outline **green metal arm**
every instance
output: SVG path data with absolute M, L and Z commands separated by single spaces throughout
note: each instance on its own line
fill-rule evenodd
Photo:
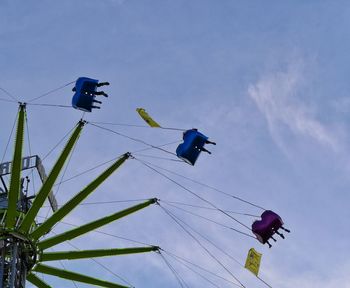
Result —
M 134 254 L 139 253 L 143 253 L 155 251 L 159 251 L 159 247 L 155 246 L 148 247 L 144 247 L 122 248 L 110 249 L 90 250 L 74 251 L 52 252 L 47 252 L 42 254 L 39 261 L 49 261 L 66 260 L 70 260 L 88 258 L 102 257 L 120 255 Z
M 15 144 L 15 148 L 13 157 L 12 166 L 10 185 L 8 196 L 8 209 L 6 221 L 6 228 L 14 228 L 16 220 L 16 216 L 17 204 L 20 192 L 21 178 L 22 157 L 23 143 L 24 134 L 25 112 L 25 104 L 20 104 L 19 109 L 17 127 Z
M 27 275 L 27 280 L 37 287 L 42 288 L 50 288 L 52 287 L 47 284 L 42 280 L 34 274 L 31 273 Z
M 80 192 L 70 200 L 63 206 L 58 210 L 48 219 L 32 232 L 30 235 L 33 239 L 37 239 L 48 232 L 55 224 L 66 216 L 101 184 L 117 169 L 129 158 L 130 154 L 128 153 L 123 155 L 108 168 Z
M 113 288 L 129 288 L 129 287 L 105 281 L 84 275 L 77 273 L 53 267 L 47 266 L 42 264 L 38 264 L 33 270 L 33 271 L 55 276 L 69 280 L 85 283 L 102 287 Z
M 28 233 L 32 224 L 33 224 L 35 218 L 39 210 L 48 196 L 56 180 L 59 175 L 62 168 L 70 153 L 78 139 L 84 125 L 84 121 L 79 121 L 74 131 L 61 154 L 58 159 L 40 190 L 37 195 L 30 209 L 23 220 L 19 228 L 22 233 Z
M 70 240 L 77 237 L 87 233 L 95 229 L 110 223 L 118 219 L 126 216 L 137 211 L 147 207 L 148 206 L 157 202 L 157 199 L 154 198 L 137 205 L 136 205 L 103 218 L 94 221 L 63 233 L 50 238 L 44 240 L 38 243 L 38 248 L 43 250 L 65 241 Z

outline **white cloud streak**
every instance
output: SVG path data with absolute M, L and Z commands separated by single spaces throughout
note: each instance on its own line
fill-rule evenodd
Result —
M 283 72 L 278 72 L 272 73 L 263 77 L 255 84 L 249 86 L 248 91 L 248 95 L 255 103 L 260 111 L 266 118 L 268 125 L 269 131 L 275 142 L 279 145 L 282 150 L 286 150 L 286 139 L 283 139 L 283 132 L 292 132 L 294 136 L 303 136 L 312 139 L 322 145 L 329 147 L 336 152 L 338 145 L 337 141 L 328 128 L 316 119 L 310 108 L 301 102 L 297 97 L 302 85 L 305 80 L 303 76 L 302 65 L 296 64 L 288 67 L 287 71 Z M 288 127 L 288 131 L 284 130 Z

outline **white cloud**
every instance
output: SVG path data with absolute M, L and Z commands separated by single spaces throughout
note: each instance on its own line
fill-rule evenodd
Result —
M 261 113 L 266 117 L 271 135 L 276 142 L 282 149 L 286 151 L 286 139 L 283 139 L 283 132 L 291 133 L 295 136 L 302 136 L 310 138 L 318 142 L 319 144 L 327 146 L 336 151 L 338 147 L 337 141 L 327 127 L 317 120 L 312 110 L 298 99 L 298 92 L 300 92 L 304 81 L 302 65 L 300 64 L 289 65 L 287 71 L 272 73 L 263 77 L 255 84 L 249 86 L 248 90 L 248 94 L 254 101 Z

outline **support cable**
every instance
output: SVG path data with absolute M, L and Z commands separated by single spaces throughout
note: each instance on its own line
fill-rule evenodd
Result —
M 242 267 L 244 267 L 244 265 L 239 261 L 225 251 L 216 244 L 211 240 L 207 237 L 205 236 L 201 233 L 196 230 L 183 220 L 181 219 L 173 213 L 168 210 L 166 211 L 168 211 L 179 221 L 183 223 L 183 225 L 187 226 L 189 229 L 198 235 L 203 239 L 209 243 L 214 247 L 221 252 L 226 256 L 235 262 Z
M 95 230 L 91 231 L 91 232 L 100 234 L 112 237 L 118 239 L 127 241 L 132 243 L 139 244 L 152 247 L 154 245 L 147 243 L 139 241 L 124 237 L 116 235 L 99 230 Z M 78 225 L 70 223 L 63 221 L 59 221 L 57 222 L 66 225 L 68 225 L 74 227 L 80 227 L 80 225 Z M 45 219 L 45 217 L 43 216 L 37 216 L 40 218 Z
M 236 286 L 241 287 L 241 286 L 234 282 L 217 274 L 194 263 L 183 257 L 176 255 L 175 254 L 163 249 L 161 249 L 162 251 L 175 259 L 178 259 L 180 262 L 189 264 L 201 270 L 218 278 Z
M 106 270 L 106 271 L 110 273 L 126 284 L 130 286 L 130 288 L 135 288 L 131 283 L 122 277 L 117 274 L 107 267 L 95 259 L 91 258 L 88 258 L 91 260 L 96 263 L 101 267 Z M 71 241 L 67 240 L 66 243 L 67 243 L 73 248 L 78 251 L 80 251 L 80 249 L 78 247 L 71 243 Z M 57 233 L 55 233 L 52 231 L 53 234 L 57 235 Z
M 6 228 L 15 228 L 16 223 L 17 205 L 18 200 L 21 193 L 21 176 L 22 164 L 23 146 L 23 142 L 25 126 L 25 117 L 26 111 L 25 104 L 19 102 L 17 125 L 13 153 L 11 169 L 10 185 L 9 186 L 7 211 L 6 220 Z
M 0 98 L 0 101 L 12 103 L 14 103 L 18 104 L 18 102 L 16 101 L 3 98 Z
M 175 184 L 204 202 L 205 202 L 225 215 L 238 223 L 250 231 L 251 231 L 251 228 L 234 217 L 215 205 L 213 203 L 194 192 L 187 188 L 181 184 L 172 179 L 163 173 L 152 167 L 146 163 L 134 157 L 134 159 L 138 161 L 142 164 L 160 175 L 164 177 Z
M 30 138 L 30 133 L 27 114 L 26 112 L 25 116 L 26 120 L 25 121 L 27 133 L 27 137 L 28 143 L 29 153 L 31 157 L 32 155 L 31 143 Z M 31 174 L 33 190 L 33 196 L 35 193 L 36 189 L 35 184 L 34 173 L 33 169 L 31 169 L 30 174 Z
M 120 123 L 102 122 L 91 122 L 89 123 L 103 125 L 121 126 L 131 127 L 144 128 L 148 128 L 153 129 L 155 128 L 147 125 L 127 124 L 125 123 Z M 166 127 L 155 127 L 158 129 L 168 130 L 181 131 L 185 132 L 183 131 L 189 130 L 187 129 L 180 128 Z
M 119 200 L 107 201 L 89 202 L 81 203 L 76 206 L 83 206 L 105 204 L 125 203 L 135 202 L 146 201 L 150 198 L 139 198 L 141 199 L 137 199 Z M 47 208 L 52 206 L 46 205 L 48 206 L 44 206 L 41 208 Z M 59 207 L 64 206 L 64 204 L 60 205 L 56 205 Z
M 61 265 L 64 270 L 67 270 L 62 260 L 59 260 L 60 265 Z M 76 288 L 79 288 L 77 284 L 76 284 L 74 280 L 71 280 L 71 281 L 74 285 Z
M 141 201 L 145 201 L 149 198 L 141 198 L 139 199 L 116 200 L 105 201 L 87 202 L 81 203 L 77 206 L 97 205 L 112 204 L 119 203 L 136 202 Z M 161 200 L 162 202 L 168 204 L 173 204 L 172 206 L 176 207 L 176 206 L 177 205 L 191 207 L 208 210 L 215 211 L 217 211 L 217 209 L 210 207 L 206 207 L 198 205 L 191 204 L 175 201 L 170 201 L 162 199 Z M 233 214 L 252 217 L 257 218 L 261 217 L 260 216 L 251 214 L 244 213 L 228 210 L 224 210 L 225 212 Z M 51 206 L 43 206 L 43 208 L 46 208 Z M 59 207 L 64 205 L 58 205 Z M 178 209 L 180 209 L 179 206 L 177 206 Z M 64 183 L 65 181 L 61 182 Z
M 231 227 L 223 224 L 216 221 L 203 216 L 192 212 L 182 208 L 175 205 L 164 202 L 164 203 L 168 205 L 184 212 L 192 215 L 203 219 L 207 221 L 211 222 L 217 225 L 234 231 L 251 238 L 256 239 L 256 238 L 249 234 L 241 231 L 237 229 Z
M 191 271 L 196 274 L 200 277 L 205 280 L 213 286 L 218 288 L 222 288 L 216 284 L 212 281 L 197 271 L 195 270 L 187 264 L 181 261 L 177 258 L 169 254 L 167 255 L 173 258 L 173 259 L 179 263 L 184 266 Z
M 151 155 L 141 154 L 137 153 L 138 156 L 142 157 L 146 157 L 156 159 L 165 160 L 177 162 L 183 162 L 181 163 L 185 162 L 182 160 L 169 158 L 156 156 Z M 134 154 L 136 154 L 135 152 Z
M 8 139 L 3 155 L 0 163 L 3 163 L 4 159 L 6 155 L 9 144 L 11 140 L 15 125 L 16 125 L 17 115 L 16 115 L 11 131 L 9 136 Z M 0 179 L 2 183 L 6 193 L 8 193 L 9 192 L 2 176 L 0 176 Z
M 225 278 L 194 263 L 190 261 L 167 250 L 163 249 L 160 249 L 165 253 L 178 258 L 185 262 L 186 262 L 199 269 L 219 278 L 223 280 L 239 287 L 241 287 L 241 286 L 235 283 L 230 280 Z M 152 244 L 132 239 L 126 237 L 120 236 L 99 230 L 90 231 L 99 234 L 108 236 L 117 239 L 127 241 L 131 243 L 143 245 L 151 247 L 155 245 L 152 245 Z M 225 252 L 221 249 L 217 247 L 216 248 L 222 252 L 231 259 L 240 264 L 240 266 L 244 267 L 244 266 L 230 255 Z M 79 225 L 78 225 L 63 221 L 59 221 L 58 223 L 74 227 L 79 227 Z M 210 240 L 206 238 L 202 235 L 201 237 L 202 237 L 210 243 L 215 247 L 215 243 L 214 245 Z M 38 215 L 40 216 L 37 217 L 40 218 L 44 219 L 46 217 Z M 198 233 L 197 231 L 194 232 Z
M 19 101 L 19 99 L 15 96 L 5 89 L 1 87 L 0 88 L 1 92 L 2 91 L 8 96 L 12 99 L 14 100 L 10 102 L 14 102 L 18 103 Z
M 161 249 L 163 252 L 174 257 L 176 257 L 185 262 L 199 269 L 215 276 L 218 278 L 235 285 L 239 287 L 242 287 L 235 283 L 230 280 L 223 277 L 196 264 L 190 261 L 167 250 L 163 249 Z M 152 247 L 154 245 L 147 243 L 128 238 L 112 234 L 98 230 L 95 230 L 91 232 L 104 235 L 114 238 L 127 241 L 135 244 L 139 244 Z M 66 225 L 75 227 L 79 227 L 79 225 L 74 224 L 63 221 L 61 221 L 57 222 Z M 46 218 L 42 216 L 41 216 L 37 216 L 40 218 Z
M 185 179 L 194 183 L 210 189 L 215 191 L 221 194 L 228 196 L 245 203 L 265 211 L 267 209 L 244 199 L 229 193 L 223 191 L 212 186 L 206 184 L 197 180 L 193 179 L 167 169 L 154 164 L 146 161 L 143 161 L 151 166 L 152 166 L 167 172 L 169 173 Z
M 164 256 L 160 251 L 159 254 L 171 272 L 172 272 L 180 286 L 183 288 L 186 286 L 187 287 L 188 287 L 184 280 L 182 278 L 175 269 L 170 263 Z M 184 282 L 184 286 L 183 284 Z
M 184 225 L 180 223 L 180 221 L 183 223 L 180 219 L 175 216 L 175 215 L 165 208 L 163 206 L 159 205 L 167 215 L 173 219 L 173 221 L 177 223 L 198 245 L 213 259 L 225 270 L 241 285 L 240 287 L 246 288 L 240 281 L 224 264 L 211 252 L 188 230 Z
M 102 204 L 108 204 L 123 203 L 138 202 L 142 201 L 146 201 L 150 198 L 140 198 L 142 199 L 138 199 L 122 200 L 105 201 L 93 202 L 89 202 L 81 203 L 78 205 L 77 206 L 97 205 Z M 42 206 L 45 207 L 51 207 L 49 206 Z M 58 205 L 59 207 L 64 205 Z
M 11 140 L 12 136 L 16 123 L 17 117 L 17 113 L 11 130 L 11 131 L 6 145 L 5 150 L 2 157 L 1 162 L 2 164 L 6 155 L 9 144 Z
M 66 173 L 71 160 L 76 147 L 77 142 L 76 142 L 73 147 L 66 164 L 65 167 L 65 168 L 61 177 L 61 179 L 59 183 L 58 182 L 58 186 L 54 194 L 54 197 L 56 197 L 60 190 L 61 184 L 64 177 Z M 45 221 L 48 217 L 50 212 L 50 209 L 47 210 Z
M 58 142 L 54 147 L 50 150 L 49 151 L 41 160 L 42 164 L 46 158 L 61 144 L 71 133 L 75 128 L 77 126 L 75 126 L 69 130 Z M 60 183 L 53 185 L 56 186 Z M 28 176 L 30 173 L 27 174 L 27 175 Z
M 68 131 L 58 142 L 42 159 L 41 158 L 42 162 L 57 148 L 71 133 L 76 127 L 76 125 Z
M 99 265 L 103 268 L 108 272 L 110 273 L 126 284 L 130 286 L 130 288 L 135 288 L 130 282 L 126 280 L 122 277 L 115 273 L 104 265 L 96 260 L 97 259 L 90 258 L 89 259 L 93 261 Z M 79 251 L 81 250 L 70 241 L 68 240 L 65 242 L 70 246 L 74 248 L 75 250 Z M 58 235 L 58 234 L 52 231 L 51 231 L 53 235 Z M 69 225 L 75 226 L 78 227 L 78 225 L 68 224 Z M 63 223 L 65 222 L 60 222 Z
M 120 156 L 119 156 L 104 162 L 86 170 L 62 181 L 61 181 L 53 186 L 56 186 L 66 182 L 70 181 L 87 173 L 97 169 L 120 158 Z
M 52 169 L 48 175 L 47 178 L 41 187 L 34 200 L 29 210 L 25 215 L 20 225 L 19 230 L 27 234 L 33 223 L 38 212 L 50 193 L 54 184 L 62 169 L 71 151 L 78 139 L 80 134 L 81 133 L 85 123 L 83 121 L 79 121 L 76 125 L 74 131 L 70 137 L 63 150 L 56 161 Z
M 70 82 L 65 84 L 59 87 L 49 91 L 45 93 L 33 98 L 28 101 L 28 103 L 34 102 L 35 101 L 46 96 L 51 94 L 68 86 L 76 82 L 77 81 L 72 81 Z
M 76 148 L 77 144 L 77 142 L 75 142 L 73 147 L 66 164 L 65 167 L 65 168 L 62 175 L 56 191 L 54 194 L 55 198 L 57 196 L 60 190 L 61 184 L 66 173 L 72 158 Z
M 104 125 L 121 126 L 129 127 L 146 128 L 154 128 L 147 125 L 128 124 L 124 123 L 119 123 L 103 122 L 98 122 L 92 121 L 90 122 L 91 124 Z
M 58 142 L 54 147 L 50 150 L 49 151 L 41 160 L 42 164 L 46 158 L 61 144 L 71 133 L 75 128 L 77 126 L 75 126 L 69 130 Z M 56 186 L 60 183 L 53 185 Z M 27 174 L 27 175 L 28 176 L 30 173 Z
M 151 205 L 156 203 L 157 198 L 152 198 L 148 200 L 139 204 L 135 205 L 114 213 L 85 224 L 80 226 L 77 228 L 69 230 L 58 235 L 38 242 L 37 246 L 41 249 L 45 250 L 47 248 L 54 246 L 67 240 L 70 240 L 88 233 L 92 231 L 129 215 L 137 212 Z M 63 218 L 61 217 L 68 214 L 69 212 L 62 210 L 66 207 L 72 208 L 73 205 L 69 206 L 71 202 L 67 202 L 66 206 L 62 207 L 58 210 L 45 222 L 38 228 L 31 233 L 31 237 L 39 237 L 55 224 Z M 64 211 L 58 215 L 58 211 Z
M 91 258 L 90 258 L 93 262 L 97 263 L 100 267 L 104 268 L 105 270 L 113 275 L 124 282 L 128 285 L 131 287 L 129 288 L 135 288 L 135 286 L 134 286 L 128 281 L 123 278 L 114 272 L 105 265 L 98 261 L 98 260 Z
M 114 161 L 119 158 L 119 156 L 112 159 L 101 163 L 95 166 L 77 174 L 67 179 L 66 179 L 59 183 L 56 183 L 54 186 L 70 181 L 85 174 L 90 172 L 103 166 L 108 164 L 109 163 Z M 161 147 L 173 144 L 178 142 L 179 141 L 174 141 L 169 143 L 163 144 L 157 147 Z M 150 148 L 144 148 L 144 149 L 133 152 L 130 153 L 133 154 L 134 154 L 138 152 L 148 150 L 153 149 L 152 147 Z M 58 143 L 50 152 L 49 154 L 59 145 Z M 69 133 L 74 129 L 72 129 L 65 137 L 69 135 Z M 48 156 L 47 154 L 44 159 Z M 63 141 L 64 139 L 60 140 Z
M 39 103 L 29 103 L 26 105 L 35 106 L 50 107 L 68 108 L 72 108 L 72 106 L 59 104 L 55 104 Z
M 229 254 L 224 250 L 217 245 L 212 241 L 199 232 L 193 228 L 188 224 L 179 218 L 168 210 L 171 214 L 186 226 L 201 237 L 202 238 L 204 239 L 212 245 L 222 253 L 229 258 L 235 262 L 240 266 L 243 268 L 245 268 L 245 266 L 239 261 Z M 272 288 L 272 286 L 270 285 L 261 278 L 258 276 L 256 276 L 258 280 L 267 286 L 267 287 Z M 255 237 L 248 235 L 253 238 Z
M 90 122 L 87 123 L 89 124 L 96 127 L 101 129 L 104 130 L 108 131 L 114 134 L 118 135 L 136 142 L 141 143 L 148 146 L 159 150 L 172 155 L 177 156 L 175 153 L 168 151 L 158 146 L 153 145 L 146 142 L 140 139 L 129 136 L 113 130 L 108 128 L 103 127 L 92 123 Z
M 181 140 L 176 140 L 174 141 L 173 141 L 160 145 L 157 146 L 158 148 L 171 145 L 174 144 L 182 142 Z M 153 147 L 147 147 L 149 148 L 144 148 L 131 152 L 131 154 L 136 154 L 140 152 L 142 152 L 153 149 Z
M 185 206 L 202 209 L 216 211 L 217 209 L 210 207 L 203 206 L 199 205 L 191 204 L 175 201 L 169 201 L 162 199 L 162 202 L 169 204 L 173 204 L 178 205 Z M 247 216 L 257 218 L 258 218 L 261 216 L 252 214 L 228 210 L 224 210 L 225 212 L 238 215 Z

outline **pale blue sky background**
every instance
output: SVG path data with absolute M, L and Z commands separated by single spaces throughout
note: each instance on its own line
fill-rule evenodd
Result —
M 194 168 L 181 163 L 142 158 L 156 164 L 244 198 L 279 213 L 292 233 L 269 249 L 258 242 L 175 210 L 177 214 L 243 264 L 249 248 L 254 247 L 263 254 L 260 276 L 274 287 L 290 288 L 301 287 L 350 287 L 349 272 L 349 175 L 350 170 L 349 139 L 349 36 L 350 4 L 346 1 L 241 1 L 228 0 L 154 1 L 115 0 L 93 1 L 16 1 L 0 0 L 0 87 L 4 88 L 25 101 L 83 76 L 109 81 L 112 85 L 106 89 L 111 97 L 103 100 L 102 109 L 85 115 L 86 120 L 143 125 L 134 108 L 144 107 L 164 126 L 187 128 L 197 127 L 217 143 L 212 155 L 202 154 Z M 210 258 L 158 207 L 153 206 L 100 230 L 160 246 L 229 279 L 229 275 Z M 85 202 L 155 197 L 199 205 L 204 205 L 185 191 L 133 160 L 129 161 Z M 145 146 L 87 125 L 66 172 L 67 178 L 128 151 L 135 151 Z M 27 106 L 32 153 L 43 155 L 81 118 L 81 113 L 73 109 Z M 143 255 L 108 258 L 99 260 L 137 287 L 181 287 L 156 253 Z M 182 138 L 181 132 L 114 126 L 115 130 L 154 144 L 161 144 Z M 184 180 L 171 176 L 187 187 L 225 209 L 254 213 L 260 211 Z M 125 204 L 83 206 L 64 220 L 69 223 L 81 224 L 121 209 Z M 131 244 L 100 234 L 91 233 L 71 243 L 82 248 L 119 247 Z M 0 148 L 4 151 L 17 109 L 13 103 L 0 102 L 2 124 Z M 250 273 L 208 245 L 212 250 L 247 287 L 266 287 Z M 121 281 L 89 260 L 65 263 L 66 267 L 112 281 Z M 61 185 L 57 198 L 60 204 L 67 200 L 99 172 L 95 172 Z M 190 287 L 214 287 L 184 267 L 172 262 Z M 36 102 L 70 105 L 71 86 Z M 242 228 L 220 214 L 192 210 L 236 228 Z M 56 287 L 74 287 L 73 283 L 46 277 L 47 282 Z M 49 170 L 58 154 L 57 149 L 44 163 Z M 210 278 L 220 287 L 235 287 L 221 280 Z M 59 224 L 55 231 L 62 231 L 70 226 Z M 148 150 L 147 155 L 170 156 Z M 239 217 L 249 226 L 252 218 Z M 166 148 L 175 151 L 176 144 Z M 73 249 L 68 244 L 61 249 Z M 6 159 L 12 158 L 9 150 Z M 0 98 L 8 97 L 3 92 Z

